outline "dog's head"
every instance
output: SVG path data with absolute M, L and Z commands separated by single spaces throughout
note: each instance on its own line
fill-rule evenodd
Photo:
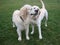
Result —
M 27 4 L 23 6 L 20 10 L 20 14 L 25 20 L 28 14 L 29 15 L 30 10 L 32 6 Z
M 32 6 L 27 4 L 23 6 L 20 10 L 20 11 L 22 15 L 27 15 L 30 11 L 31 7 Z
M 40 11 L 40 8 L 37 6 L 32 6 L 32 7 L 29 14 L 32 15 L 37 16 L 35 15 L 39 15 Z

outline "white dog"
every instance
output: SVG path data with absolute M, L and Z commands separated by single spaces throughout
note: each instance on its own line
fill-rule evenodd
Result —
M 41 28 L 41 21 L 42 21 L 44 17 L 46 17 L 45 26 L 47 26 L 48 14 L 47 9 L 46 11 L 45 6 L 42 0 L 40 0 L 42 4 L 42 8 L 40 10 L 38 6 L 33 6 L 31 10 L 29 11 L 31 11 L 30 14 L 31 16 L 32 14 L 35 18 L 34 17 L 35 24 L 37 24 L 39 32 L 39 39 L 42 39 Z M 32 25 L 32 30 L 31 34 L 35 33 L 34 32 L 34 25 Z M 40 12 L 40 15 L 37 13 Z
M 13 13 L 12 19 L 13 25 L 14 28 L 16 25 L 17 29 L 18 39 L 20 42 L 22 40 L 21 35 L 21 31 L 25 29 L 26 31 L 26 39 L 29 40 L 29 33 L 28 35 L 29 31 L 29 27 L 30 19 L 29 12 L 31 8 L 31 5 L 25 5 L 19 10 L 15 10 Z

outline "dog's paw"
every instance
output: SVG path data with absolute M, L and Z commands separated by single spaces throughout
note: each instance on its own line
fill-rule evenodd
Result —
M 34 32 L 31 32 L 31 34 L 34 34 Z
M 47 24 L 45 24 L 45 27 L 47 27 Z
M 18 41 L 21 41 L 22 40 L 20 36 L 18 39 Z
M 16 25 L 13 25 L 13 29 L 15 26 Z
M 42 39 L 42 36 L 39 36 L 39 39 Z
M 25 38 L 28 40 L 31 38 L 27 37 Z

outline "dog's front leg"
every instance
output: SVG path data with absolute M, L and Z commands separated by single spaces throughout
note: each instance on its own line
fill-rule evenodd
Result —
M 29 25 L 27 25 L 25 26 L 26 30 L 26 39 L 29 40 L 30 39 L 29 36 Z
M 21 32 L 20 28 L 17 28 L 18 40 L 21 41 L 22 40 L 21 37 Z
M 41 28 L 41 23 L 40 21 L 37 25 L 38 27 L 39 35 L 39 39 L 42 39 Z

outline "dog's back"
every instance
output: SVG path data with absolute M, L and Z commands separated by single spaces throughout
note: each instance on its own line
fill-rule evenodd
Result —
M 41 0 L 40 0 L 42 4 L 42 8 L 40 9 L 41 15 L 40 13 L 40 17 L 42 20 L 45 16 L 46 17 L 45 26 L 47 26 L 48 15 L 48 11 L 46 10 L 44 2 Z M 41 16 L 42 16 L 42 17 L 41 18 Z

